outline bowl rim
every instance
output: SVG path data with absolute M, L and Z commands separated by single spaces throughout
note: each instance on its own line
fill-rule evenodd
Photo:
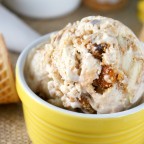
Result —
M 63 109 L 59 107 L 53 105 L 45 101 L 38 96 L 31 90 L 27 84 L 27 83 L 24 77 L 24 67 L 27 56 L 29 52 L 33 49 L 37 48 L 38 45 L 48 40 L 51 34 L 55 33 L 53 32 L 51 32 L 35 40 L 31 43 L 23 50 L 18 59 L 16 65 L 16 79 L 18 79 L 21 85 L 27 94 L 29 96 L 35 101 L 39 103 L 45 107 L 51 109 L 52 109 L 59 112 L 70 116 L 86 118 L 97 119 L 102 119 L 115 118 L 122 117 L 133 114 L 142 110 L 144 110 L 144 103 L 141 104 L 135 107 L 128 110 L 123 111 L 121 112 L 106 114 L 89 114 L 74 112 L 69 110 Z

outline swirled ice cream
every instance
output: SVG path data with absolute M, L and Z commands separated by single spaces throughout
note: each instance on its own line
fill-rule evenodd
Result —
M 72 24 L 68 24 L 65 28 L 53 34 L 49 40 L 45 43 L 32 50 L 27 59 L 26 66 L 26 75 L 27 81 L 32 90 L 40 96 L 47 100 L 48 102 L 61 107 L 72 110 L 79 110 L 85 113 L 112 113 L 122 111 L 130 108 L 140 102 L 144 93 L 144 55 L 143 51 L 144 47 L 142 43 L 138 39 L 130 29 L 118 21 L 109 18 L 98 16 L 90 16 L 83 19 Z

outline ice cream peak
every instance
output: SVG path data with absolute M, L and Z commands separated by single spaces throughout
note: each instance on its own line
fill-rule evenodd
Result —
M 83 19 L 72 24 L 68 24 L 65 28 L 53 34 L 49 40 L 44 44 L 33 50 L 29 55 L 27 59 L 26 68 L 27 69 L 26 76 L 29 85 L 33 91 L 41 96 L 46 98 L 48 102 L 68 109 L 75 110 L 79 109 L 85 113 L 111 113 L 125 110 L 133 106 L 140 101 L 144 92 L 144 62 L 143 45 L 137 38 L 131 30 L 123 24 L 118 21 L 109 18 L 98 16 L 90 16 Z

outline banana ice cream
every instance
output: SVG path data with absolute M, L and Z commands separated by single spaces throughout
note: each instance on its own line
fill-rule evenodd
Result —
M 65 28 L 51 35 L 51 38 L 45 43 L 32 50 L 27 59 L 25 70 L 25 75 L 30 88 L 41 97 L 50 103 L 69 110 L 80 111 L 86 113 L 96 113 L 98 114 L 119 112 L 130 108 L 140 103 L 144 93 L 144 55 L 143 51 L 144 47 L 142 43 L 138 39 L 130 29 L 118 21 L 109 18 L 98 16 L 90 16 L 83 19 L 72 24 L 68 24 Z

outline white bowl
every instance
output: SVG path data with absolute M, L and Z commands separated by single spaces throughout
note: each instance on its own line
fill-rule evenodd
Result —
M 5 0 L 4 2 L 9 8 L 18 13 L 22 15 L 34 18 L 41 18 L 39 19 L 48 18 L 53 18 L 65 15 L 75 10 L 80 5 L 81 1 L 82 0 Z

